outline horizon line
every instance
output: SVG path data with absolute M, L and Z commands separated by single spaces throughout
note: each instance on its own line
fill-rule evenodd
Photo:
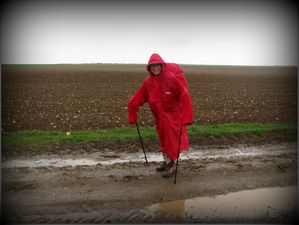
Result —
M 97 64 L 102 65 L 147 65 L 147 63 L 103 63 L 99 62 L 95 63 L 90 62 L 92 63 L 1 63 L 1 65 L 99 65 Z M 288 65 L 275 64 L 271 65 L 262 65 L 242 64 L 202 64 L 184 63 L 175 63 L 179 65 L 192 66 L 244 66 L 251 67 L 249 66 L 256 67 L 298 67 L 298 64 Z

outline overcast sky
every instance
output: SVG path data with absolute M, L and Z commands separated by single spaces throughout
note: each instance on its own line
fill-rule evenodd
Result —
M 176 62 L 180 64 L 250 65 L 297 65 L 298 59 L 297 7 L 287 1 L 186 1 L 177 2 L 171 1 L 162 4 L 160 1 L 103 1 L 42 1 L 25 0 L 21 1 L 8 1 L 2 8 L 1 16 L 2 30 L 1 35 L 2 63 L 32 64 L 63 63 L 147 63 L 151 53 L 159 53 L 168 62 Z

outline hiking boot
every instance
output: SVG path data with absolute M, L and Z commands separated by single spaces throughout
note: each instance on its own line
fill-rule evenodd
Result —
M 165 170 L 162 174 L 162 177 L 166 178 L 171 177 L 175 174 L 175 169 L 176 169 L 175 165 L 175 161 L 172 161 L 166 165 L 166 169 Z
M 164 161 L 160 166 L 156 168 L 157 173 L 158 172 L 162 172 L 166 170 L 166 162 Z

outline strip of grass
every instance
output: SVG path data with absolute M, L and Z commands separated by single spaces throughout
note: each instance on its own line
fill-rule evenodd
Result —
M 293 123 L 283 124 L 266 124 L 254 123 L 248 124 L 234 123 L 231 123 L 227 124 L 216 125 L 200 126 L 192 126 L 188 127 L 188 133 L 191 139 L 200 136 L 214 136 L 218 137 L 223 136 L 230 136 L 234 135 L 239 136 L 251 134 L 261 135 L 270 132 L 286 133 L 291 134 L 295 134 L 297 131 L 297 124 Z
M 74 143 L 87 142 L 123 141 L 136 140 L 139 138 L 135 127 L 127 127 L 123 128 L 119 128 L 93 131 L 76 131 L 71 133 L 71 135 L 67 135 L 63 132 L 28 131 L 12 132 L 2 134 L 2 145 L 4 148 L 11 147 L 19 147 L 43 145 L 47 145 L 60 142 Z M 231 124 L 211 125 L 200 125 L 202 126 L 193 125 L 188 127 L 188 134 L 190 139 L 192 139 L 207 136 L 213 136 L 217 137 L 224 136 L 233 136 L 231 135 L 239 136 L 252 134 L 261 135 L 270 132 L 274 132 L 292 134 L 297 134 L 297 124 L 293 123 L 285 124 L 247 124 L 229 123 Z M 156 130 L 152 127 L 143 128 L 145 127 L 139 129 L 143 138 L 148 140 L 157 138 Z

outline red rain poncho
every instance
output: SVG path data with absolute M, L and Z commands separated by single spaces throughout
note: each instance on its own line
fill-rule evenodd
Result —
M 185 78 L 182 70 L 176 63 L 165 63 L 163 59 L 157 54 L 153 54 L 150 58 L 147 68 L 149 73 L 142 85 L 135 95 L 128 101 L 128 115 L 129 121 L 132 125 L 136 122 L 139 109 L 144 103 L 148 102 L 154 117 L 155 125 L 158 135 L 160 143 L 161 151 L 165 153 L 171 161 L 177 159 L 180 133 L 180 129 L 182 126 L 182 131 L 180 153 L 188 147 L 188 138 L 186 129 L 186 125 L 192 124 L 193 118 L 191 97 L 190 96 Z M 158 63 L 162 64 L 162 69 L 160 75 L 154 75 L 150 73 L 149 66 L 151 64 L 158 64 Z

